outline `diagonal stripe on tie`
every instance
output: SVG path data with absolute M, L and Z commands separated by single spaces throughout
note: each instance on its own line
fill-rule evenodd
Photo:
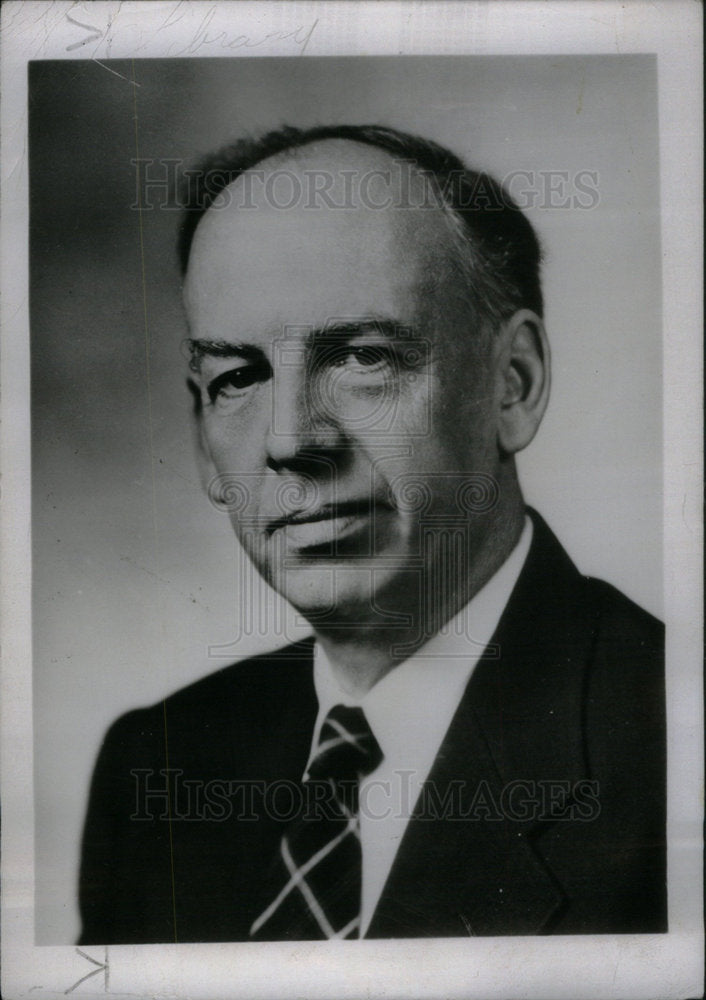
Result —
M 291 850 L 287 835 L 283 836 L 280 846 L 281 855 L 287 869 L 291 876 L 278 895 L 269 906 L 252 925 L 251 934 L 255 933 L 276 910 L 286 895 L 294 889 L 301 886 L 310 870 L 332 852 L 345 837 L 352 833 L 357 836 L 357 818 L 352 816 L 347 827 L 342 830 L 338 835 L 328 842 L 304 864 L 298 867 L 291 854 Z
M 382 754 L 361 709 L 338 705 L 331 710 L 322 727 L 317 752 L 303 787 L 307 793 L 305 808 L 283 836 L 271 873 L 271 883 L 278 887 L 271 894 L 269 903 L 252 924 L 250 935 L 253 940 L 295 940 L 340 939 L 357 936 L 360 924 L 361 856 L 358 809 L 358 789 L 360 779 L 373 771 L 382 760 Z

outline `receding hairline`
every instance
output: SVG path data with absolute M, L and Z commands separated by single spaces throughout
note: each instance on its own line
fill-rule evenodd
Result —
M 374 184 L 386 185 L 385 173 L 389 173 L 390 193 L 396 196 L 390 206 L 373 203 L 372 210 L 378 212 L 388 207 L 403 212 L 420 210 L 428 189 L 428 171 L 414 162 L 406 161 L 408 169 L 398 174 L 397 180 L 404 190 L 396 189 L 391 170 L 402 162 L 394 153 L 384 148 L 347 137 L 327 137 L 316 139 L 278 151 L 250 165 L 224 186 L 217 197 L 205 210 L 199 219 L 192 237 L 192 245 L 205 218 L 213 217 L 212 209 L 222 210 L 223 206 L 218 204 L 218 197 L 247 184 L 248 175 L 266 176 L 282 172 L 305 175 L 329 169 L 334 179 L 333 187 L 327 188 L 327 194 L 339 195 L 342 187 L 355 198 L 357 190 L 356 184 L 347 184 L 345 176 L 355 170 L 367 171 Z M 453 213 L 453 208 L 440 199 L 433 205 L 426 204 L 424 215 L 435 215 L 443 221 L 445 234 L 453 241 L 454 234 L 453 225 L 449 226 L 449 213 Z M 272 207 L 276 211 L 278 206 L 268 206 L 266 197 L 257 205 L 257 197 L 251 193 L 252 201 L 247 210 Z M 352 202 L 345 210 L 372 208 L 358 199 L 358 203 Z M 306 205 L 307 211 L 327 210 L 327 205 Z M 357 150 L 357 155 L 351 157 L 350 148 Z M 409 192 L 405 187 L 411 184 L 416 188 Z M 402 195 L 411 201 L 399 200 Z M 376 197 L 381 193 L 373 190 Z M 416 197 L 419 203 L 411 202 Z
M 421 302 L 443 286 L 448 288 L 450 282 L 462 289 L 464 279 L 455 267 L 458 246 L 453 217 L 453 208 L 441 201 L 427 208 L 390 206 L 385 215 L 401 252 L 409 251 L 415 256 L 414 266 L 418 273 L 418 295 Z M 233 180 L 223 190 L 236 189 L 246 174 L 261 171 L 271 174 L 290 165 L 304 173 L 311 169 L 351 170 L 357 168 L 370 171 L 384 170 L 400 162 L 395 154 L 385 149 L 345 137 L 327 137 L 279 151 L 258 161 Z M 192 250 L 207 237 L 202 225 L 207 229 L 215 222 L 218 206 L 212 205 L 207 208 L 194 232 Z M 425 170 L 414 163 L 408 163 L 411 170 L 404 173 L 404 182 L 417 183 L 417 193 L 423 199 Z M 427 222 L 422 228 L 424 239 L 413 241 L 413 227 L 418 228 L 419 215 Z M 233 217 L 253 218 L 252 211 L 233 208 Z M 367 206 L 361 204 L 350 206 L 355 210 L 365 211 Z M 351 158 L 350 147 L 355 147 L 358 153 Z M 415 213 L 416 219 L 410 223 L 410 211 Z M 318 206 L 318 210 L 335 212 L 323 206 Z M 373 209 L 373 217 L 380 214 L 381 209 Z
M 287 162 L 295 168 L 304 161 L 313 163 L 311 148 L 345 144 L 348 158 L 340 166 L 349 168 L 352 147 L 368 147 L 364 161 L 370 168 L 373 157 L 379 165 L 405 164 L 407 177 L 423 176 L 445 221 L 451 224 L 452 241 L 456 243 L 454 264 L 463 270 L 469 283 L 468 294 L 475 301 L 477 311 L 496 323 L 523 306 L 543 315 L 541 276 L 542 249 L 534 228 L 507 190 L 492 175 L 467 165 L 451 150 L 429 139 L 382 125 L 343 125 L 320 125 L 305 129 L 284 125 L 257 138 L 245 135 L 202 160 L 196 172 L 196 185 L 192 193 L 190 181 L 177 243 L 183 275 L 188 269 L 192 241 L 202 219 L 220 195 L 244 175 L 263 170 L 262 164 L 272 164 L 273 171 Z

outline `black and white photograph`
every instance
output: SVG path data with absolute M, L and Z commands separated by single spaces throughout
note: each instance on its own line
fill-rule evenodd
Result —
M 697 87 L 675 120 L 676 44 L 701 27 L 697 5 L 308 3 L 6 4 L 4 48 L 21 37 L 23 109 L 11 120 L 3 86 L 3 372 L 6 568 L 4 597 L 4 736 L 3 929 L 14 995 L 337 996 L 692 996 L 702 972 L 700 575 L 700 234 Z M 9 203 L 14 162 L 21 165 L 25 195 Z

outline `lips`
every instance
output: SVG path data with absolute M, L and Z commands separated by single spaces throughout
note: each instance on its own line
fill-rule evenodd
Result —
M 297 511 L 269 522 L 266 529 L 268 536 L 282 530 L 288 542 L 298 548 L 308 548 L 326 545 L 339 540 L 368 523 L 374 510 L 382 506 L 366 498 L 321 505 L 315 508 Z
M 299 510 L 271 521 L 267 525 L 266 530 L 269 535 L 277 530 L 288 526 L 305 524 L 351 517 L 369 516 L 373 506 L 367 497 L 365 500 L 353 500 L 321 505 L 315 508 Z

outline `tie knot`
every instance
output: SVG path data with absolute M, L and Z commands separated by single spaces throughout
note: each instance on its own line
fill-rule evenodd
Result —
M 361 708 L 336 705 L 329 712 L 322 726 L 316 755 L 309 769 L 309 779 L 316 780 L 332 778 L 336 781 L 357 781 L 371 773 L 382 762 L 383 754 Z

